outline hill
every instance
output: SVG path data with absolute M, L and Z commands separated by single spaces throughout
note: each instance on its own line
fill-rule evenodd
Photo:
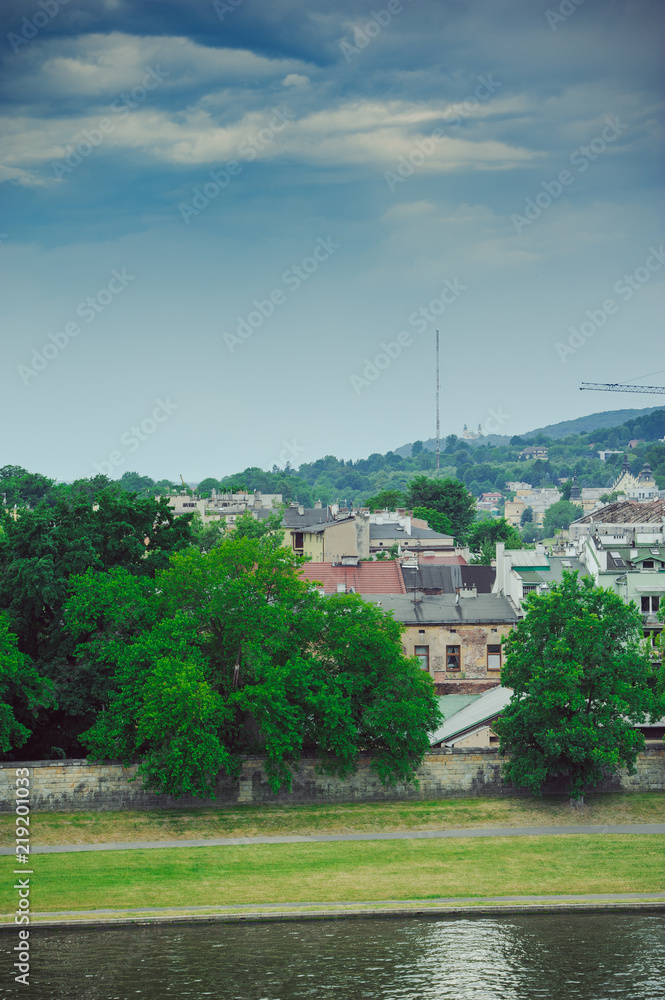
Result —
M 650 407 L 639 409 L 626 409 L 597 412 L 589 415 L 527 431 L 519 435 L 526 443 L 539 435 L 555 440 L 560 440 L 572 434 L 588 433 L 595 430 L 618 427 L 629 421 L 654 413 L 663 407 Z M 469 440 L 469 445 L 481 444 L 490 444 L 495 446 L 506 445 L 510 442 L 510 436 L 491 434 L 478 439 Z M 411 453 L 412 444 L 408 443 L 396 449 L 394 453 L 407 458 Z M 429 451 L 435 451 L 436 441 L 433 437 L 423 442 L 423 447 Z M 444 448 L 444 438 L 440 447 Z
M 522 435 L 529 438 L 539 434 L 557 440 L 564 438 L 571 434 L 588 433 L 595 430 L 616 427 L 640 417 L 648 415 L 663 407 L 650 407 L 639 409 L 626 409 L 598 412 L 582 417 L 539 428 Z

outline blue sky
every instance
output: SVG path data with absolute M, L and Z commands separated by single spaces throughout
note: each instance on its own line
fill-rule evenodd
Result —
M 434 433 L 434 330 L 440 329 L 442 361 L 442 433 L 460 433 L 464 423 L 511 434 L 597 410 L 653 404 L 650 397 L 579 393 L 579 382 L 630 380 L 665 367 L 662 361 L 663 279 L 661 77 L 662 4 L 651 0 L 577 2 L 406 0 L 325 3 L 301 0 L 124 0 L 15 2 L 1 31 L 3 152 L 0 174 L 4 361 L 1 398 L 3 459 L 63 479 L 136 469 L 155 478 L 221 476 L 246 467 L 311 461 L 329 452 L 348 460 L 387 450 Z

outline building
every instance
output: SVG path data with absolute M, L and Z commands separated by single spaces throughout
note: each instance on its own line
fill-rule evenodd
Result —
M 625 500 L 607 504 L 577 519 L 569 525 L 568 533 L 571 543 L 585 537 L 593 534 L 613 536 L 620 542 L 625 538 L 646 545 L 652 540 L 656 541 L 663 536 L 665 528 L 665 499 L 658 498 L 647 502 L 636 500 Z
M 663 627 L 658 618 L 661 603 L 665 598 L 665 499 L 649 503 L 636 501 L 611 504 L 575 522 L 579 557 L 595 583 L 620 595 L 626 603 L 633 602 L 642 614 L 644 636 L 653 646 Z M 644 511 L 649 507 L 648 520 L 636 520 Z
M 346 557 L 354 557 L 358 559 L 368 559 L 370 554 L 370 535 L 369 514 L 362 512 L 350 514 L 339 512 L 335 517 L 329 520 L 310 524 L 298 523 L 296 527 L 286 527 L 285 544 L 290 542 L 295 554 L 307 556 L 315 563 L 340 563 Z
M 514 527 L 518 528 L 521 524 L 521 519 L 524 512 L 529 506 L 525 500 L 521 498 L 517 498 L 511 501 L 506 500 L 504 510 L 504 517 L 506 521 Z
M 525 597 L 531 592 L 545 592 L 553 581 L 561 581 L 564 571 L 577 572 L 582 576 L 587 572 L 584 564 L 578 559 L 572 556 L 561 556 L 547 555 L 543 545 L 537 545 L 535 549 L 507 550 L 504 542 L 498 542 L 496 548 L 496 578 L 494 584 L 494 592 L 502 595 L 510 601 L 519 617 L 524 615 L 522 603 Z
M 620 474 L 610 488 L 609 492 L 624 494 L 630 499 L 641 500 L 656 499 L 659 495 L 659 491 L 649 464 L 645 462 L 641 471 L 637 476 L 631 474 L 628 457 L 624 454 L 624 460 Z
M 230 527 L 234 524 L 236 517 L 248 512 L 254 515 L 263 511 L 267 517 L 282 503 L 282 494 L 261 494 L 258 490 L 251 493 L 239 492 L 226 494 L 218 493 L 213 489 L 211 497 L 206 499 L 200 498 L 194 493 L 181 493 L 168 496 L 169 504 L 176 516 L 196 512 L 206 521 L 217 521 L 224 520 Z
M 522 460 L 531 460 L 536 459 L 546 461 L 548 457 L 548 449 L 543 446 L 529 446 L 519 452 L 519 458 Z
M 424 522 L 418 521 L 405 512 L 398 511 L 394 513 L 383 512 L 370 514 L 370 553 L 374 554 L 388 550 L 396 543 L 402 552 L 431 552 L 455 554 L 455 538 L 421 526 Z
M 502 662 L 501 638 L 509 633 L 518 618 L 515 609 L 506 598 L 498 594 L 479 594 L 474 590 L 462 591 L 455 595 L 429 596 L 422 594 L 385 594 L 363 595 L 364 599 L 378 604 L 406 626 L 402 639 L 406 655 L 418 657 L 423 669 L 428 671 L 434 680 L 438 694 L 477 694 L 499 685 Z
M 499 737 L 493 732 L 492 725 L 505 709 L 512 695 L 512 690 L 500 686 L 496 686 L 478 695 L 445 695 L 439 698 L 439 705 L 444 717 L 443 725 L 434 733 L 430 734 L 430 747 L 447 747 L 482 747 L 499 746 Z

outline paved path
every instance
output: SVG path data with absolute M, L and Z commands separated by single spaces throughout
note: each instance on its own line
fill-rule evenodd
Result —
M 363 907 L 370 908 L 400 906 L 437 907 L 444 904 L 503 903 L 597 902 L 665 901 L 665 892 L 643 893 L 570 894 L 487 897 L 451 897 L 447 898 L 367 901 L 254 903 L 219 905 L 119 908 L 102 908 L 90 910 L 58 911 L 58 917 L 78 915 L 109 915 L 125 913 L 132 913 L 213 912 L 280 910 L 298 910 L 311 907 L 327 908 L 344 907 Z M 53 913 L 33 911 L 35 917 L 50 917 Z
M 438 831 L 402 831 L 398 832 L 316 835 L 302 836 L 250 837 L 149 841 L 46 846 L 31 846 L 30 853 L 34 854 L 129 850 L 230 846 L 261 844 L 373 841 L 413 839 L 436 839 L 482 837 L 544 836 L 572 834 L 665 834 L 665 823 L 651 824 L 627 824 L 593 825 L 465 829 Z M 0 848 L 0 855 L 10 855 L 16 852 L 14 848 Z

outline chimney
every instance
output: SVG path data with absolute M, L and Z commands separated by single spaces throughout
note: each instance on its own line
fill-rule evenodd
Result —
M 314 505 L 314 508 L 317 509 L 322 509 L 322 502 L 321 500 L 317 500 Z
M 305 509 L 303 505 L 299 505 L 298 508 L 298 514 L 302 516 L 305 512 Z
M 505 550 L 505 542 L 496 542 L 496 579 L 495 583 L 497 592 L 505 595 L 506 589 L 506 573 Z

